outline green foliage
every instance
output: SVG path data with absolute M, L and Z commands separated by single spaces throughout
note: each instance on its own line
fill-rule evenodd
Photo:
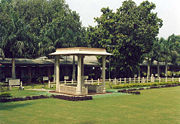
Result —
M 162 38 L 160 39 L 161 47 L 162 47 L 161 50 L 162 48 L 161 52 L 162 56 L 162 60 L 167 61 L 165 62 L 170 62 L 175 65 L 179 65 L 180 63 L 180 49 L 179 51 L 180 45 L 180 36 L 175 36 L 174 34 L 170 36 L 169 36 L 167 40 Z
M 168 71 L 167 74 L 167 76 L 172 77 L 179 77 L 180 75 L 180 71 L 176 72 Z
M 47 55 L 55 50 L 55 48 L 67 47 L 78 46 L 86 46 L 84 36 L 85 38 L 85 29 L 81 26 L 80 17 L 75 11 L 71 11 L 67 5 L 64 0 L 12 0 L 8 1 L 4 0 L 0 3 L 0 57 L 13 58 L 35 58 L 39 56 Z M 15 73 L 13 73 L 11 77 L 15 78 Z M 13 63 L 12 65 L 12 69 L 15 68 Z
M 139 87 L 144 87 L 155 86 L 163 85 L 167 85 L 171 84 L 169 85 L 174 84 L 180 84 L 180 82 L 161 82 L 159 83 L 134 83 L 126 84 L 112 85 L 112 88 L 115 89 L 126 88 Z
M 155 4 L 151 3 L 147 1 L 142 2 L 139 6 L 135 5 L 137 4 L 131 0 L 128 0 L 123 2 L 122 6 L 115 12 L 108 8 L 103 8 L 101 9 L 102 15 L 99 17 L 95 18 L 95 22 L 96 21 L 98 25 L 94 27 L 89 27 L 87 36 L 92 47 L 102 47 L 107 49 L 107 51 L 113 53 L 113 55 L 110 59 L 110 62 L 114 72 L 113 76 L 118 77 L 120 72 L 122 76 L 132 76 L 135 71 L 137 71 L 138 64 L 142 62 L 143 56 L 144 54 L 149 52 L 152 48 L 153 42 L 159 31 L 159 29 L 162 25 L 162 20 L 156 16 L 158 14 L 151 11 L 155 9 Z
M 74 11 L 70 10 L 68 6 L 64 0 L 26 0 L 28 1 L 20 0 L 13 0 L 9 2 L 1 2 L 0 5 L 0 46 L 0 50 L 1 56 L 10 57 L 8 58 L 15 57 L 23 57 L 32 58 L 43 55 L 46 55 L 55 50 L 55 48 L 67 47 L 78 46 L 85 46 L 84 41 L 85 43 L 84 35 L 85 37 L 85 29 L 81 25 L 80 18 L 78 14 Z
M 6 92 L 2 92 L 1 94 L 0 92 L 0 99 L 6 99 L 10 97 L 12 97 L 11 93 Z

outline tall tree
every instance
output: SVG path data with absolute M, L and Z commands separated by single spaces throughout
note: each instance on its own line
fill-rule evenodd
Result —
M 151 73 L 151 67 L 152 63 L 156 60 L 157 62 L 157 66 L 158 78 L 160 73 L 159 70 L 160 72 L 159 67 L 159 62 L 160 62 L 162 57 L 161 56 L 161 51 L 162 49 L 158 38 L 157 38 L 153 41 L 153 45 L 152 48 L 150 52 L 143 55 L 144 57 L 143 56 L 144 59 L 147 63 L 147 77 L 150 77 Z
M 19 18 L 19 13 L 16 12 L 14 8 L 14 5 L 10 2 L 8 2 L 4 1 L 4 2 L 0 4 L 1 8 L 0 19 L 0 32 L 1 45 L 0 43 L 1 51 L 3 57 L 7 57 L 12 58 L 12 78 L 16 78 L 15 71 L 15 58 L 27 56 L 23 53 L 26 51 L 27 51 L 26 47 L 30 46 L 28 42 L 28 37 L 29 39 L 28 33 L 29 25 L 25 24 L 23 21 L 23 19 Z
M 161 52 L 162 57 L 162 61 L 166 62 L 165 63 L 165 74 L 167 77 L 168 66 L 168 62 L 172 63 L 172 64 L 176 65 L 180 64 L 180 49 L 179 51 L 180 45 L 180 38 L 179 36 L 175 36 L 174 34 L 170 36 L 169 36 L 167 40 L 163 38 L 160 38 Z
M 162 20 L 156 16 L 158 14 L 151 11 L 155 9 L 155 4 L 151 3 L 147 1 L 142 2 L 139 6 L 135 5 L 137 4 L 131 0 L 128 0 L 123 2 L 122 6 L 115 12 L 112 10 L 108 8 L 103 8 L 101 9 L 102 15 L 99 17 L 95 18 L 96 23 L 97 21 L 97 26 L 88 28 L 88 32 L 87 37 L 88 35 L 89 42 L 92 47 L 102 47 L 107 49 L 107 51 L 113 53 L 113 55 L 109 61 L 110 61 L 112 66 L 112 70 L 115 71 L 114 76 L 118 77 L 119 75 L 124 76 L 133 76 L 134 74 L 137 70 L 139 63 L 141 63 L 144 58 L 143 59 L 145 53 L 150 53 L 148 52 L 152 50 L 153 42 L 159 31 L 159 29 L 162 25 Z
M 14 58 L 23 57 L 30 58 L 34 58 L 38 56 L 46 55 L 55 50 L 55 48 L 77 46 L 86 45 L 81 41 L 84 41 L 85 29 L 81 26 L 80 17 L 75 11 L 71 11 L 67 5 L 64 0 L 10 0 L 8 1 L 4 0 L 0 2 L 0 41 L 1 39 L 0 47 L 0 51 L 1 55 L 6 57 L 13 58 L 13 68 L 12 73 L 13 71 L 12 77 L 15 77 L 15 69 Z

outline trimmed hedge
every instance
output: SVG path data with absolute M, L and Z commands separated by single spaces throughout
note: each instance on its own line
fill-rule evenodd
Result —
M 52 95 L 53 98 L 56 98 L 70 101 L 79 101 L 88 100 L 92 100 L 92 96 L 71 96 L 57 95 Z
M 115 89 L 127 88 L 138 87 L 145 87 L 156 86 L 171 85 L 179 85 L 180 87 L 180 82 L 162 82 L 158 83 L 134 83 L 126 84 L 112 85 L 112 88 Z
M 12 97 L 12 95 L 11 94 L 7 92 L 2 92 L 4 93 L 0 93 L 0 99 L 3 99 Z
M 15 98 L 9 98 L 5 97 L 1 99 L 0 98 L 0 102 L 13 102 L 18 101 L 33 100 L 40 99 L 51 98 L 55 98 L 71 101 L 79 101 L 88 100 L 92 100 L 92 96 L 80 96 L 82 97 L 78 96 L 69 96 L 59 95 L 55 95 L 49 96 L 42 95 L 38 96 L 30 96 Z
M 166 85 L 152 86 L 151 86 L 147 88 L 140 88 L 126 89 L 122 89 L 117 91 L 123 93 L 134 94 L 138 95 L 141 93 L 137 90 L 142 90 L 151 89 L 160 88 L 173 87 L 180 86 L 180 84 L 166 84 Z
M 11 102 L 20 101 L 33 100 L 38 99 L 51 98 L 49 96 L 41 95 L 39 96 L 28 96 L 24 97 L 10 98 L 6 98 L 0 99 L 0 102 Z
M 118 92 L 131 94 L 140 95 L 140 92 L 135 89 L 126 89 L 128 90 L 125 89 L 123 90 L 118 90 Z

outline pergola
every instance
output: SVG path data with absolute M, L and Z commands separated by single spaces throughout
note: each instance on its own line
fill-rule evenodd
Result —
M 76 90 L 74 95 L 84 95 L 84 93 L 82 91 L 84 84 L 84 57 L 87 56 L 102 56 L 102 75 L 103 91 L 105 94 L 105 72 L 106 56 L 111 55 L 113 54 L 106 52 L 106 49 L 100 48 L 93 48 L 79 47 L 75 47 L 73 48 L 60 48 L 56 49 L 56 52 L 50 54 L 50 55 L 55 56 L 55 76 L 56 88 L 56 92 L 62 92 L 60 91 L 59 74 L 60 74 L 59 67 L 60 64 L 59 59 L 60 56 L 67 56 L 74 55 L 78 57 L 78 68 L 77 81 L 77 85 Z

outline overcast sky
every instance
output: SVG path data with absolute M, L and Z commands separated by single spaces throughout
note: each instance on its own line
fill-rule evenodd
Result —
M 163 27 L 161 28 L 158 36 L 166 38 L 172 34 L 180 35 L 180 0 L 148 0 L 151 2 L 155 3 L 156 5 L 155 13 L 156 12 L 158 13 L 158 17 L 162 19 L 163 21 Z M 104 7 L 109 7 L 109 8 L 114 10 L 114 11 L 122 5 L 122 2 L 125 0 L 66 0 L 66 3 L 69 5 L 70 9 L 76 11 L 80 16 L 82 24 L 87 27 L 87 26 L 92 25 L 90 26 L 95 26 L 96 24 L 94 21 L 94 17 L 99 17 L 101 14 L 100 10 Z M 134 0 L 138 6 L 143 0 Z

